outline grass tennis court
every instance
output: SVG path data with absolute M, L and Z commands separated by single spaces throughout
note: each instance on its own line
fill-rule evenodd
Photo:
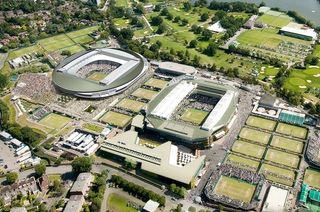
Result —
M 287 25 L 291 22 L 292 19 L 288 16 L 277 16 L 266 14 L 265 14 L 261 16 L 256 20 L 259 22 L 261 22 L 271 26 L 280 28 Z
M 297 168 L 299 166 L 300 158 L 299 156 L 292 154 L 291 154 L 273 149 L 268 149 L 267 154 L 266 152 L 265 160 L 267 160 L 275 163 L 282 164 L 289 167 L 293 168 Z
M 82 35 L 84 36 L 77 37 L 72 39 L 74 42 L 82 44 L 86 44 L 92 42 L 93 40 L 93 38 L 88 35 Z
M 111 111 L 109 111 L 101 117 L 100 121 L 104 122 L 102 123 L 107 123 L 114 126 L 118 126 L 118 127 L 122 128 L 126 127 L 129 123 L 131 121 L 132 117 L 127 115 Z
M 47 126 L 54 129 L 60 129 L 70 122 L 73 119 L 54 113 L 50 113 L 50 114 L 46 116 L 39 121 L 40 124 Z
M 309 185 L 318 189 L 320 189 L 320 172 L 316 170 L 312 169 L 307 169 L 304 176 L 304 183 L 308 184 Z
M 35 53 L 42 53 L 43 51 L 38 45 L 34 45 L 32 46 L 28 46 L 30 47 L 23 48 L 13 51 L 10 52 L 8 58 L 8 59 L 12 59 L 22 56 L 26 54 Z
M 299 127 L 292 125 L 283 123 L 279 123 L 277 127 L 276 132 L 283 134 L 288 135 L 299 138 L 304 139 L 306 138 L 307 134 L 307 129 L 300 127 Z
M 65 50 L 67 50 L 71 52 L 71 54 L 74 54 L 85 50 L 81 45 L 78 44 L 64 48 L 60 49 L 59 51 L 61 52 Z
M 251 156 L 256 158 L 261 159 L 264 153 L 265 149 L 265 147 L 258 145 L 250 143 L 244 141 L 236 140 L 232 147 L 232 151 L 244 154 L 245 155 Z
M 91 74 L 87 79 L 95 81 L 100 81 L 106 77 L 107 75 L 107 74 L 100 72 L 95 72 Z
M 216 186 L 215 187 L 214 191 L 216 194 L 223 195 L 230 197 L 231 199 L 235 199 L 240 200 L 247 203 L 251 202 L 251 200 L 256 188 L 257 187 L 253 185 L 236 179 L 224 176 L 221 176 Z
M 56 51 L 60 49 L 75 45 L 75 41 L 74 43 L 69 37 L 64 34 L 59 35 L 55 36 L 40 40 L 39 43 L 46 51 L 51 52 Z
M 262 164 L 259 172 L 261 173 L 265 173 L 267 179 L 271 181 L 289 186 L 292 186 L 294 182 L 295 176 L 295 172 L 290 170 L 267 164 Z M 279 175 L 277 177 L 276 175 Z M 283 177 L 279 177 L 279 176 L 281 176 Z
M 271 120 L 266 119 L 254 116 L 249 116 L 246 122 L 247 125 L 263 129 L 271 131 L 273 131 L 276 125 L 276 122 Z
M 130 110 L 134 112 L 139 112 L 145 105 L 145 103 L 137 101 L 130 99 L 126 98 L 122 100 L 115 106 L 122 108 Z
M 225 162 L 229 164 L 231 164 L 238 167 L 246 169 L 253 171 L 257 171 L 257 170 L 259 166 L 260 162 L 249 159 L 233 154 L 229 154 L 226 159 Z
M 167 85 L 167 81 L 154 78 L 152 78 L 148 80 L 145 84 L 145 85 L 154 87 L 162 89 L 163 88 Z
M 257 130 L 252 129 L 248 128 L 242 128 L 242 130 L 240 132 L 239 137 L 243 139 L 247 139 L 248 140 L 257 142 L 263 144 L 267 145 L 271 136 L 271 134 Z
M 200 110 L 189 108 L 182 113 L 181 119 L 187 122 L 189 122 L 193 123 L 197 125 L 200 125 L 207 116 L 208 114 L 208 112 Z
M 82 36 L 87 35 L 99 29 L 99 26 L 91 26 L 93 27 L 89 27 L 79 30 L 67 33 L 66 35 L 72 39 L 77 37 L 81 37 Z
M 301 141 L 296 140 L 287 138 L 285 137 L 277 136 L 273 136 L 271 143 L 271 146 L 277 147 L 288 150 L 294 152 L 298 153 L 302 153 L 304 145 L 305 144 Z
M 155 91 L 142 88 L 138 88 L 138 89 L 134 91 L 131 95 L 137 97 L 146 99 L 150 100 L 154 98 L 154 97 L 159 93 Z

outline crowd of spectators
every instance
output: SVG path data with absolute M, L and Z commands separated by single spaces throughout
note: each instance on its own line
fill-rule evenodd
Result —
M 40 120 L 48 114 L 51 113 L 51 109 L 49 107 L 45 106 L 43 107 L 41 107 L 35 110 L 32 115 L 31 118 L 37 121 L 39 121 Z
M 120 66 L 120 64 L 110 61 L 95 61 L 93 62 L 88 64 L 82 67 L 76 72 L 77 76 L 81 77 L 82 78 L 88 78 L 94 72 L 99 72 L 103 73 L 107 75 L 111 73 L 113 71 Z
M 306 151 L 306 155 L 309 160 L 315 165 L 320 167 L 320 133 L 317 131 L 316 130 L 314 138 L 310 138 L 308 144 L 307 150 Z

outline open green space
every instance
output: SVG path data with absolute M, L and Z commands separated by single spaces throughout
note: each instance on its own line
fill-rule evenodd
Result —
M 127 115 L 111 111 L 110 111 L 105 114 L 104 114 L 100 120 L 101 121 L 108 124 L 122 128 L 126 127 L 129 123 L 131 121 L 132 117 Z
M 258 18 L 257 21 L 260 22 L 267 24 L 267 25 L 280 28 L 289 24 L 292 20 L 293 19 L 288 16 L 280 15 L 282 16 L 277 16 L 266 14 L 264 14 Z
M 279 68 L 271 66 L 264 64 L 261 68 L 258 78 L 260 80 L 264 79 L 265 77 L 269 77 L 274 78 L 277 74 L 279 72 Z
M 85 50 L 81 45 L 77 44 L 75 45 L 60 49 L 59 51 L 61 52 L 65 50 L 70 51 L 71 54 L 74 54 Z
M 244 154 L 245 155 L 246 155 L 260 159 L 261 159 L 264 153 L 265 149 L 265 147 L 258 145 L 254 144 L 239 140 L 236 140 L 232 147 L 232 151 Z
M 9 52 L 8 60 L 16 58 L 22 56 L 26 54 L 37 53 L 42 53 L 43 51 L 40 47 L 40 46 L 36 44 L 37 45 L 28 46 L 30 47 L 23 48 Z
M 273 149 L 268 149 L 266 154 L 265 159 L 266 160 L 276 163 L 280 164 L 293 168 L 298 168 L 300 160 L 300 157 L 296 155 L 288 153 Z
M 276 132 L 287 135 L 295 137 L 302 139 L 305 139 L 307 135 L 307 129 L 305 128 L 292 125 L 283 123 L 278 123 L 278 125 L 276 131 Z
M 67 33 L 66 35 L 72 39 L 77 37 L 81 37 L 82 36 L 87 35 L 99 29 L 99 26 L 91 26 L 93 27 L 89 27 L 79 30 Z
M 317 44 L 315 47 L 314 52 L 313 50 L 313 55 L 320 58 L 320 44 Z
M 187 108 L 183 113 L 181 117 L 181 119 L 187 122 L 189 122 L 193 123 L 197 125 L 200 125 L 202 123 L 209 113 L 205 111 L 199 110 L 197 109 Z
M 101 133 L 102 132 L 104 128 L 101 126 L 95 124 L 89 123 L 84 123 L 82 126 L 83 128 L 97 133 Z
M 245 169 L 247 169 L 253 171 L 257 171 L 257 170 L 259 166 L 260 162 L 250 159 L 233 154 L 229 154 L 226 159 L 225 162 L 226 163 L 231 164 L 238 167 Z
M 280 136 L 273 136 L 271 143 L 271 147 L 272 146 L 284 149 L 297 153 L 302 153 L 304 145 L 305 144 L 301 141 L 284 137 Z
M 263 129 L 271 131 L 273 131 L 276 125 L 276 122 L 271 120 L 255 116 L 249 116 L 246 122 L 247 125 L 252 126 Z
M 139 112 L 145 105 L 145 103 L 143 102 L 141 102 L 134 100 L 126 98 L 124 99 L 123 99 L 115 106 L 122 108 L 133 111 L 134 112 Z
M 150 100 L 154 98 L 158 93 L 157 91 L 150 90 L 142 88 L 138 88 L 138 89 L 134 91 L 131 95 L 139 98 L 142 98 Z
M 167 84 L 168 82 L 164 80 L 153 78 L 149 79 L 145 84 L 145 85 L 150 86 L 157 88 L 161 88 L 160 89 L 164 88 Z
M 244 127 L 244 128 L 241 129 L 239 136 L 240 138 L 245 139 L 251 141 L 257 142 L 265 145 L 268 144 L 269 140 L 270 140 L 271 134 L 257 130 Z
M 295 69 L 291 71 L 289 76 L 286 80 L 284 84 L 284 87 L 290 90 L 296 91 L 298 92 L 302 92 L 306 91 L 307 88 L 320 88 L 320 68 L 316 67 L 308 67 L 307 69 L 303 70 L 301 70 Z
M 75 43 L 69 37 L 64 34 L 60 34 L 62 35 L 59 35 L 43 39 L 38 42 L 41 46 L 43 48 L 48 52 L 50 52 L 57 51 L 57 50 L 71 46 L 73 46 Z
M 289 186 L 293 186 L 293 185 L 295 178 L 295 172 L 287 169 L 285 169 L 275 166 L 264 163 L 264 164 L 261 165 L 260 170 L 259 172 L 264 173 L 267 179 L 273 182 L 283 184 Z
M 107 200 L 107 206 L 109 209 L 109 210 L 117 212 L 137 212 L 137 210 L 133 208 L 127 206 L 128 202 L 128 200 L 124 197 L 120 195 L 115 193 L 110 193 Z
M 108 75 L 102 72 L 96 72 L 92 73 L 90 76 L 89 75 L 87 79 L 95 81 L 100 81 L 104 79 L 104 78 Z
M 129 6 L 129 2 L 131 1 L 127 0 L 117 0 L 116 2 L 116 6 L 119 7 L 123 7 L 127 8 Z
M 63 116 L 55 113 L 50 113 L 39 121 L 40 124 L 47 126 L 54 129 L 60 129 L 69 123 L 72 119 L 68 117 Z
M 81 44 L 85 44 L 89 43 L 93 41 L 93 38 L 88 35 L 85 35 L 71 39 L 75 42 Z
M 306 169 L 304 177 L 304 183 L 308 184 L 310 186 L 315 188 L 320 189 L 320 171 L 308 168 L 309 169 Z
M 227 196 L 231 198 L 232 199 L 240 200 L 247 203 L 251 202 L 251 200 L 255 191 L 256 187 L 257 186 L 236 179 L 224 176 L 221 176 L 216 186 L 215 187 L 214 192 L 217 194 Z

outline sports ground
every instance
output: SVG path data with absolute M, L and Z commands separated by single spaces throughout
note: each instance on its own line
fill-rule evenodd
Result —
M 256 186 L 253 185 L 236 179 L 224 176 L 221 176 L 216 186 L 215 187 L 214 191 L 216 194 L 223 195 L 227 196 L 233 199 L 241 200 L 241 201 L 249 203 L 251 200 L 255 191 L 256 187 Z
M 277 127 L 276 132 L 287 135 L 295 137 L 302 139 L 305 139 L 307 135 L 307 129 L 300 127 L 299 127 L 292 125 L 283 123 L 279 123 Z
M 138 88 L 138 89 L 134 91 L 131 95 L 137 97 L 146 99 L 150 100 L 154 98 L 154 97 L 159 93 L 155 91 L 142 88 Z
M 295 172 L 287 169 L 285 169 L 275 166 L 264 163 L 264 164 L 261 165 L 260 170 L 259 172 L 264 173 L 265 173 L 267 179 L 271 181 L 275 182 L 289 186 L 292 186 L 294 182 L 295 176 Z M 278 176 L 283 176 L 281 177 L 276 177 Z M 291 179 L 286 179 L 289 178 Z
M 266 119 L 254 116 L 249 116 L 246 122 L 246 125 L 252 126 L 271 131 L 273 131 L 276 125 L 276 122 L 271 120 Z
M 139 112 L 145 105 L 145 103 L 137 101 L 130 99 L 126 98 L 122 100 L 115 106 L 122 108 L 133 111 L 134 112 Z
M 101 117 L 100 121 L 102 121 L 104 123 L 108 123 L 108 124 L 122 128 L 128 125 L 128 124 L 131 120 L 133 118 L 127 115 L 111 111 L 109 111 Z
M 39 121 L 40 124 L 47 126 L 54 129 L 60 129 L 69 123 L 72 119 L 55 113 L 50 113 L 50 114 L 46 116 Z
M 163 88 L 167 85 L 167 81 L 154 78 L 152 78 L 148 80 L 145 84 L 145 85 L 153 87 L 162 89 Z
M 243 127 L 239 135 L 240 138 L 245 139 L 250 141 L 254 141 L 258 143 L 264 144 L 264 145 L 268 144 L 269 140 L 270 140 L 271 134 L 257 130 L 252 129 L 248 128 L 245 127 L 244 129 Z
M 266 152 L 265 160 L 280 164 L 293 168 L 297 168 L 299 164 L 300 160 L 299 156 L 291 154 L 277 150 L 273 149 L 268 149 L 267 154 Z
M 299 154 L 302 153 L 304 145 L 305 144 L 301 141 L 284 137 L 280 136 L 273 136 L 271 143 L 271 147 L 272 146 L 288 150 Z
M 265 14 L 261 16 L 256 20 L 259 22 L 261 22 L 267 24 L 267 25 L 275 27 L 280 28 L 287 25 L 291 22 L 291 20 L 293 19 L 288 16 L 280 14 L 277 14 L 277 16 L 268 14 Z
M 232 151 L 244 154 L 245 155 L 251 156 L 256 158 L 261 159 L 264 153 L 265 149 L 265 147 L 258 145 L 254 144 L 239 140 L 237 140 L 232 147 Z
M 185 110 L 181 117 L 181 119 L 187 122 L 189 122 L 193 123 L 197 125 L 200 125 L 202 123 L 209 113 L 208 112 L 196 109 L 189 108 Z
M 260 162 L 250 159 L 233 154 L 229 154 L 226 159 L 225 162 L 233 165 L 244 169 L 248 169 L 252 171 L 257 171 L 257 170 L 259 166 Z
M 99 72 L 95 72 L 91 74 L 87 79 L 95 81 L 100 81 L 104 79 L 107 75 L 105 73 Z
M 305 183 L 311 186 L 312 187 L 316 187 L 314 188 L 320 189 L 320 172 L 313 169 L 307 169 L 305 172 L 304 179 L 304 183 Z

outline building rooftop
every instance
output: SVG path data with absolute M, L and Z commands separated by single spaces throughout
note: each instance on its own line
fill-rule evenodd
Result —
M 211 31 L 219 33 L 224 32 L 227 30 L 223 28 L 220 22 L 221 21 L 217 21 L 217 22 L 209 26 L 208 29 Z
M 163 70 L 176 73 L 179 74 L 187 74 L 192 75 L 196 73 L 197 73 L 197 69 L 194 68 L 194 67 L 182 64 L 171 62 L 160 62 L 159 65 L 159 69 L 162 70 Z
M 80 173 L 77 178 L 77 179 L 74 183 L 71 189 L 70 188 L 70 193 L 82 193 L 84 195 L 90 185 L 90 184 L 93 180 L 93 175 L 91 173 L 87 172 L 85 173 Z
M 283 189 L 273 186 L 271 186 L 268 193 L 268 196 L 264 204 L 262 211 L 265 212 L 284 211 L 285 207 L 285 205 L 288 193 L 288 190 Z
M 143 211 L 150 212 L 155 212 L 159 206 L 159 203 L 152 200 L 148 200 L 143 208 Z
M 72 195 L 67 203 L 63 211 L 66 212 L 80 212 L 82 209 L 82 207 L 85 201 L 83 195 Z
M 26 208 L 24 207 L 13 207 L 15 208 L 11 208 L 10 212 L 27 212 Z
M 288 32 L 301 35 L 310 37 L 315 40 L 317 38 L 317 34 L 314 29 L 311 28 L 305 25 L 299 24 L 292 22 L 291 22 L 286 26 L 282 27 L 281 30 L 282 31 Z

